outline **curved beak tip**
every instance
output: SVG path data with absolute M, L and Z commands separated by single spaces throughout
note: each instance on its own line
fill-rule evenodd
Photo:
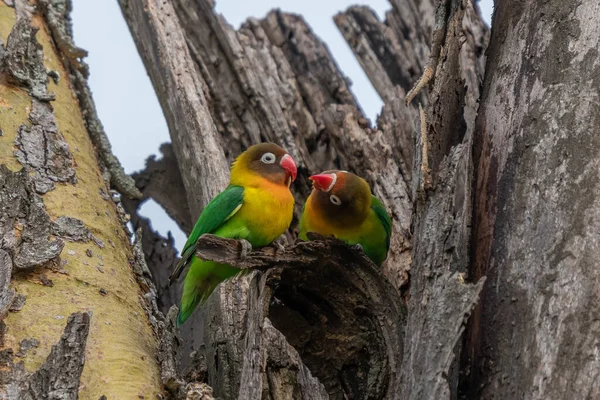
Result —
M 334 174 L 318 174 L 308 177 L 313 183 L 314 188 L 318 190 L 327 192 L 331 190 L 335 184 L 337 176 Z
M 289 154 L 285 154 L 282 158 L 280 162 L 281 167 L 291 175 L 292 181 L 295 181 L 297 174 L 297 167 L 295 162 L 293 158 Z

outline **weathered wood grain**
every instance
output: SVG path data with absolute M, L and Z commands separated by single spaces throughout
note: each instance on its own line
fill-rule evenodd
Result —
M 600 344 L 600 327 L 597 321 L 600 314 L 600 271 L 598 267 L 598 232 L 600 212 L 598 171 L 600 164 L 600 108 L 598 98 L 600 87 L 600 69 L 598 61 L 600 1 L 570 1 L 539 3 L 528 1 L 505 1 L 496 3 L 486 72 L 476 130 L 475 156 L 476 176 L 472 275 L 488 277 L 469 335 L 466 368 L 472 372 L 465 384 L 469 398 L 522 397 L 532 399 L 600 397 L 600 360 L 597 355 Z

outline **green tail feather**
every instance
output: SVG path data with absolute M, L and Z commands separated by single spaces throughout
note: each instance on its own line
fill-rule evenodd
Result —
M 181 326 L 191 315 L 197 306 L 204 304 L 209 297 L 216 288 L 220 282 L 211 279 L 207 279 L 196 283 L 196 285 L 186 285 L 184 282 L 184 291 L 182 297 L 181 304 L 177 318 L 177 327 Z
M 177 318 L 177 327 L 181 326 L 191 315 L 198 305 L 202 305 L 207 301 L 209 297 L 220 283 L 239 274 L 244 271 L 225 264 L 220 264 L 210 261 L 202 261 L 194 256 L 192 263 L 184 281 L 183 288 L 183 292 Z

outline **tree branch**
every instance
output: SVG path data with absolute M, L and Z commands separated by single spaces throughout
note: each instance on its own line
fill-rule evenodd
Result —
M 413 163 L 420 165 L 422 155 L 413 153 L 414 135 L 417 131 L 418 109 L 405 107 L 402 102 L 409 78 L 416 79 L 429 56 L 428 32 L 433 23 L 433 1 L 396 1 L 384 24 L 356 8 L 353 19 L 365 17 L 351 34 L 363 40 L 365 55 L 371 56 L 372 79 L 383 70 L 388 75 L 378 87 L 388 100 L 375 131 L 366 120 L 325 45 L 311 31 L 301 17 L 274 10 L 262 21 L 251 19 L 236 32 L 214 9 L 214 3 L 207 0 L 145 1 L 146 8 L 121 0 L 121 5 L 140 48 L 146 51 L 145 60 L 167 114 L 177 113 L 175 88 L 186 94 L 183 79 L 166 80 L 159 74 L 185 76 L 195 69 L 203 98 L 202 112 L 212 117 L 211 129 L 173 133 L 176 151 L 178 138 L 194 135 L 213 144 L 216 129 L 227 160 L 251 144 L 267 140 L 280 143 L 308 169 L 300 171 L 296 187 L 300 207 L 309 190 L 305 173 L 334 168 L 346 169 L 364 175 L 393 215 L 392 252 L 383 270 L 397 288 L 406 281 L 411 249 L 412 182 L 421 169 L 410 171 Z M 276 395 L 284 397 L 288 386 L 273 386 L 278 379 L 302 379 L 297 372 L 307 366 L 314 376 L 304 381 L 316 396 L 315 377 L 332 398 L 355 397 L 393 398 L 400 392 L 399 379 L 392 372 L 402 356 L 401 309 L 397 294 L 380 272 L 364 256 L 330 239 L 298 244 L 278 254 L 271 248 L 260 249 L 240 259 L 238 243 L 204 236 L 199 243 L 199 257 L 261 271 L 221 284 L 205 305 L 182 328 L 184 358 L 194 349 L 205 354 L 209 382 L 219 397 L 258 396 L 267 385 Z M 461 162 L 452 191 L 442 193 L 434 199 L 450 207 L 432 217 L 440 226 L 457 220 L 451 243 L 457 246 L 447 252 L 463 262 L 469 212 L 468 165 Z M 435 173 L 442 158 L 466 135 L 460 123 L 461 101 L 456 102 L 441 118 L 432 113 L 432 126 L 441 122 L 454 133 L 432 141 L 432 128 L 426 132 L 433 147 L 442 141 L 431 166 Z M 448 232 L 432 232 L 424 222 L 416 228 L 431 234 L 421 242 L 415 275 L 441 265 L 448 267 L 445 250 L 437 252 Z M 415 299 L 410 341 L 424 329 L 420 323 L 440 320 L 436 309 L 419 309 Z M 212 161 L 203 155 L 195 160 L 177 153 L 182 175 L 194 175 L 192 168 L 205 168 Z M 282 336 L 265 334 L 271 324 L 296 351 L 273 361 Z M 206 200 L 204 186 L 186 183 L 188 198 Z M 421 300 L 421 290 L 436 287 L 420 275 L 416 281 L 414 298 Z M 451 54 L 452 66 L 440 57 L 440 70 L 458 71 L 456 45 Z M 173 28 L 178 55 L 166 48 L 166 25 Z M 167 58 L 182 55 L 187 67 L 192 59 L 194 68 L 183 71 Z M 411 369 L 411 356 L 423 360 L 430 350 L 417 348 L 405 359 Z M 405 50 L 394 65 L 388 65 L 387 52 L 397 52 L 400 47 Z M 453 322 L 462 321 L 466 306 L 452 310 Z M 465 94 L 459 78 L 451 86 L 459 98 Z M 477 85 L 478 69 L 468 77 L 469 91 Z M 444 345 L 454 346 L 459 335 L 450 335 Z M 390 326 L 381 327 L 389 315 L 394 322 Z M 428 243 L 436 249 L 436 254 L 427 253 Z M 471 52 L 472 59 L 481 60 L 478 52 Z M 386 82 L 393 82 L 393 88 L 384 87 Z M 442 292 L 451 298 L 456 292 Z
M 211 234 L 204 234 L 198 239 L 196 255 L 200 258 L 227 264 L 242 269 L 256 269 L 264 271 L 275 267 L 288 268 L 302 268 L 331 263 L 348 263 L 350 259 L 354 263 L 368 265 L 372 268 L 376 268 L 363 252 L 349 246 L 336 238 L 327 238 L 312 232 L 307 235 L 315 241 L 301 241 L 279 253 L 276 247 L 268 246 L 252 251 L 244 257 L 239 256 L 242 248 L 240 240 L 219 237 Z
M 180 164 L 187 168 L 181 170 L 192 218 L 195 220 L 205 205 L 225 187 L 228 181 L 228 168 L 221 144 L 220 136 L 211 116 L 206 84 L 200 75 L 188 48 L 184 30 L 176 14 L 172 1 L 147 0 L 141 1 L 119 0 L 119 4 L 132 33 L 156 91 L 167 121 L 175 153 Z
M 302 361 L 333 398 L 396 398 L 400 384 L 396 373 L 403 351 L 403 331 L 404 311 L 398 294 L 382 273 L 362 252 L 336 239 L 309 233 L 313 241 L 298 243 L 278 253 L 275 247 L 266 247 L 251 252 L 244 257 L 240 256 L 241 245 L 238 240 L 220 238 L 212 235 L 203 235 L 198 241 L 197 255 L 201 258 L 228 264 L 244 269 L 253 269 L 265 272 L 254 275 L 249 284 L 250 292 L 255 291 L 256 305 L 249 307 L 251 313 L 266 313 L 249 318 L 263 327 L 257 332 L 262 332 L 271 322 L 278 335 L 280 331 L 298 353 Z M 268 340 L 254 346 L 247 346 L 245 350 L 263 348 L 266 354 L 254 356 L 265 365 L 274 350 L 273 345 L 281 341 Z M 259 384 L 260 368 L 250 381 Z
M 414 157 L 413 176 L 413 190 L 421 193 L 415 201 L 415 214 L 413 252 L 413 263 L 411 268 L 410 297 L 407 303 L 408 313 L 402 371 L 402 397 L 411 399 L 456 398 L 458 382 L 458 355 L 461 351 L 464 326 L 479 297 L 484 278 L 468 282 L 465 278 L 470 259 L 470 245 L 472 205 L 471 201 L 473 172 L 472 156 L 473 130 L 472 116 L 476 113 L 477 104 L 469 102 L 469 96 L 478 96 L 477 77 L 483 74 L 477 53 L 461 48 L 461 39 L 470 18 L 474 16 L 473 24 L 477 24 L 478 15 L 468 3 L 450 10 L 446 27 L 434 84 L 430 93 L 426 114 L 421 115 L 421 128 Z
M 379 21 L 374 11 L 366 6 L 354 6 L 341 13 L 337 14 L 334 18 L 335 23 L 354 53 L 362 67 L 380 96 L 387 103 L 392 101 L 398 96 L 395 89 L 396 85 L 401 86 L 405 92 L 409 90 L 422 66 L 414 56 L 413 51 L 414 44 L 405 42 L 398 38 L 390 27 Z M 404 51 L 408 46 L 411 51 Z

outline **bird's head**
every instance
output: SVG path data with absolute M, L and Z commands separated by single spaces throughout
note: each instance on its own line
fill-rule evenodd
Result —
M 332 170 L 308 177 L 313 182 L 313 190 L 310 197 L 312 205 L 319 212 L 320 216 L 335 226 L 346 227 L 353 227 L 361 224 L 367 216 L 371 205 L 371 191 L 367 182 L 363 179 L 354 174 L 344 171 Z
M 284 150 L 278 145 L 271 143 L 260 143 L 249 147 L 249 148 L 237 157 L 232 166 L 231 175 L 231 182 L 235 185 L 237 180 L 243 180 L 240 183 L 248 184 L 248 181 L 256 178 L 263 178 L 275 184 L 289 187 L 296 177 L 297 173 L 297 167 L 293 158 Z

